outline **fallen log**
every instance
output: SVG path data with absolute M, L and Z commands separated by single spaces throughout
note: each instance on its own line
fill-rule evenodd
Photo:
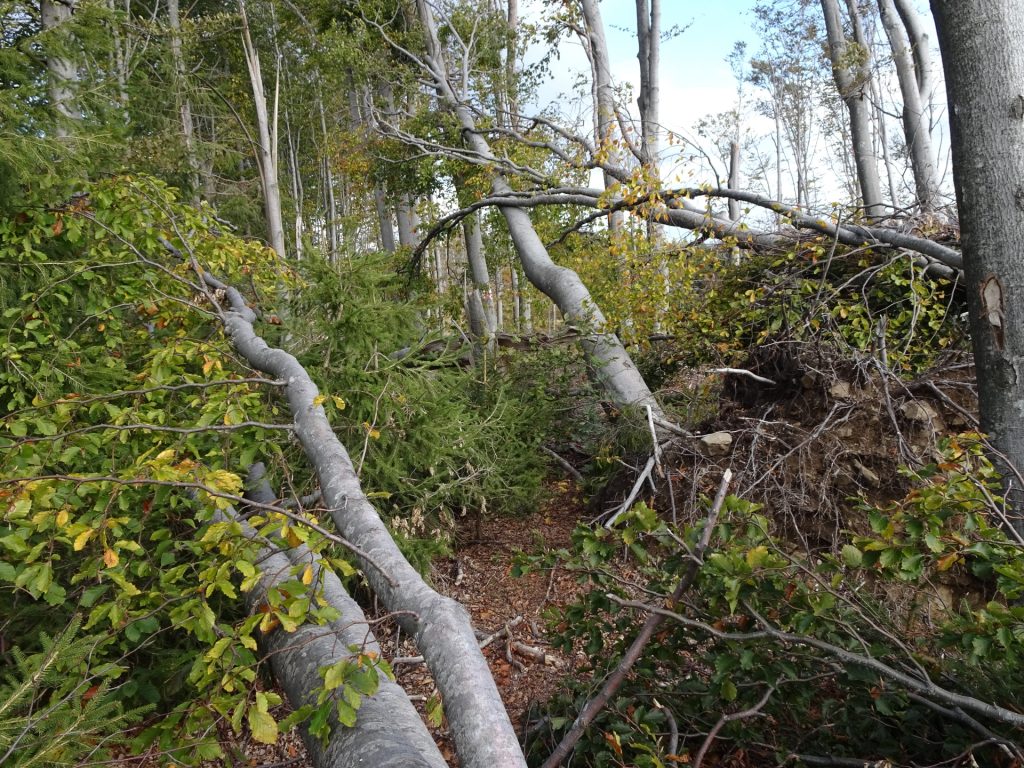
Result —
M 334 572 L 323 567 L 318 557 L 304 545 L 286 551 L 264 546 L 257 559 L 261 576 L 259 586 L 245 595 L 249 611 L 257 611 L 271 587 L 291 579 L 296 566 L 311 565 L 323 598 L 340 613 L 340 619 L 323 626 L 307 623 L 291 634 L 279 628 L 264 637 L 262 644 L 273 673 L 293 708 L 316 703 L 317 692 L 323 684 L 320 669 L 356 655 L 351 649 L 379 654 L 381 650 L 361 608 L 349 595 Z M 354 727 L 345 727 L 332 714 L 330 738 L 326 744 L 303 727 L 302 738 L 315 768 L 356 768 L 370 766 L 385 768 L 442 768 L 447 765 L 419 715 L 402 688 L 380 671 L 379 687 L 373 695 L 363 697 Z M 262 504 L 274 503 L 275 496 L 265 478 L 263 464 L 255 464 L 249 471 L 247 498 Z M 247 538 L 259 540 L 259 533 L 229 510 L 224 516 L 239 522 Z
M 251 366 L 287 382 L 284 389 L 294 421 L 295 433 L 320 481 L 323 501 L 340 534 L 361 552 L 353 557 L 386 610 L 396 614 L 405 632 L 415 639 L 441 694 L 452 737 L 464 768 L 526 768 L 525 758 L 485 659 L 480 651 L 469 617 L 462 605 L 433 591 L 403 556 L 376 511 L 363 492 L 348 453 L 335 434 L 319 401 L 320 391 L 295 357 L 281 349 L 271 348 L 254 330 L 255 315 L 238 291 L 205 272 L 199 272 L 209 290 L 206 297 L 217 308 L 224 327 L 236 350 Z

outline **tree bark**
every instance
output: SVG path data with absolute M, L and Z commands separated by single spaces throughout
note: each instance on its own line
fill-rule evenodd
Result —
M 385 200 L 385 195 L 382 189 L 378 185 L 374 190 L 374 198 L 380 233 L 381 246 L 383 250 L 389 253 L 394 253 L 396 249 L 394 229 L 390 211 Z
M 740 162 L 740 146 L 738 141 L 731 141 L 730 146 L 729 187 L 730 190 L 739 191 Z M 728 202 L 728 207 L 729 217 L 731 221 L 738 221 L 740 217 L 739 206 L 739 201 L 734 199 L 730 198 Z
M 79 79 L 77 65 L 62 49 L 70 38 L 61 28 L 70 22 L 74 7 L 74 2 L 57 0 L 40 0 L 40 19 L 43 30 L 47 33 L 47 49 L 45 57 L 48 79 L 48 94 L 51 108 L 55 111 L 57 117 L 54 133 L 59 138 L 69 137 L 69 125 L 81 120 L 82 116 L 75 103 L 74 88 Z
M 1024 469 L 1024 255 L 1020 240 L 1024 227 L 1024 85 L 1024 15 L 1018 0 L 931 0 L 937 27 L 948 96 L 955 187 L 959 209 L 965 273 L 967 282 L 971 332 L 978 382 L 981 427 L 1002 457 L 997 461 L 1012 491 L 1013 527 L 1024 534 L 1024 498 L 1020 479 L 1010 468 Z
M 616 127 L 616 104 L 611 74 L 609 54 L 600 10 L 597 0 L 581 0 L 581 7 L 583 12 L 587 42 L 589 46 L 594 88 L 595 110 L 595 146 L 599 151 L 607 154 L 609 163 L 613 165 L 622 165 L 621 153 L 617 144 Z M 614 212 L 609 215 L 609 229 L 616 231 L 622 227 L 624 215 L 620 212 Z M 603 173 L 604 186 L 606 190 L 616 186 L 616 179 L 604 168 Z
M 340 534 L 363 553 L 371 553 L 372 561 L 360 554 L 354 555 L 368 583 L 389 612 L 406 612 L 397 618 L 405 631 L 416 640 L 442 696 L 452 736 L 464 768 L 525 768 L 526 764 L 502 701 L 476 639 L 468 614 L 460 604 L 433 591 L 404 557 L 362 489 L 350 457 L 332 429 L 322 406 L 316 404 L 320 392 L 296 358 L 282 350 L 269 347 L 252 326 L 256 317 L 239 292 L 204 273 L 204 280 L 213 288 L 224 290 L 229 310 L 221 314 L 226 332 L 235 348 L 254 368 L 287 381 L 287 400 L 294 419 L 296 435 L 320 481 L 323 501 Z
M 271 124 L 259 57 L 252 40 L 244 0 L 238 0 L 242 24 L 242 38 L 246 62 L 251 85 L 259 135 L 259 142 L 256 148 L 262 188 L 269 244 L 281 258 L 286 258 L 286 252 L 278 168 L 277 133 L 277 93 L 275 88 L 274 120 Z
M 408 195 L 403 195 L 396 207 L 396 216 L 398 224 L 399 244 L 403 247 L 410 248 L 414 248 L 416 244 L 415 230 L 418 224 L 414 208 L 414 203 Z
M 932 147 L 928 120 L 921 91 L 919 78 L 910 41 L 904 27 L 901 22 L 893 0 L 878 0 L 881 21 L 890 45 L 903 103 L 902 116 L 904 134 L 914 180 L 918 204 L 923 211 L 932 211 L 939 205 L 939 185 Z
M 185 146 L 186 162 L 189 169 L 189 179 L 193 204 L 198 205 L 200 201 L 200 167 L 196 153 L 191 102 L 188 96 L 182 47 L 179 0 L 167 0 L 168 22 L 170 33 L 171 52 L 175 76 L 175 93 Z
M 574 270 L 554 264 L 527 214 L 522 208 L 502 206 L 501 209 L 526 276 L 534 286 L 551 298 L 570 322 L 580 330 L 583 349 L 608 397 L 619 407 L 650 405 L 656 414 L 662 415 L 661 408 L 618 338 L 607 329 L 607 320 Z M 486 140 L 476 127 L 472 112 L 456 95 L 449 84 L 447 67 L 440 43 L 431 6 L 426 0 L 416 0 L 423 28 L 427 53 L 423 63 L 431 76 L 440 101 L 454 112 L 462 130 L 463 139 L 472 150 L 483 157 L 495 159 Z M 495 169 L 491 173 L 491 191 L 497 195 L 511 194 L 513 190 L 501 172 Z
M 494 301 L 491 293 L 489 275 L 483 251 L 483 241 L 478 215 L 474 214 L 463 220 L 463 229 L 469 266 L 472 282 L 473 293 L 479 296 L 484 330 L 484 335 L 490 343 L 493 338 L 497 328 L 497 324 Z
M 296 632 L 288 633 L 280 628 L 264 637 L 261 644 L 274 674 L 293 708 L 316 703 L 316 693 L 322 686 L 321 668 L 353 656 L 351 646 L 380 655 L 381 650 L 361 608 L 349 595 L 335 573 L 323 567 L 319 558 L 304 545 L 286 552 L 268 546 L 256 557 L 261 577 L 259 586 L 245 595 L 249 611 L 257 611 L 271 588 L 294 578 L 295 567 L 313 566 L 313 584 L 320 585 L 321 597 L 341 614 L 339 619 L 325 626 L 304 623 Z M 371 696 L 363 697 L 354 728 L 342 726 L 333 715 L 330 739 L 326 745 L 302 727 L 302 736 L 309 756 L 315 768 L 359 768 L 370 765 L 391 768 L 446 768 L 446 763 L 416 710 L 401 687 L 380 672 L 378 690 Z M 258 464 L 250 469 L 246 498 L 264 504 L 273 503 L 276 498 L 263 477 L 263 466 Z M 229 508 L 223 516 L 240 523 L 245 538 L 258 539 L 258 533 Z
M 852 146 L 864 210 L 868 218 L 880 218 L 884 213 L 876 156 L 872 144 L 870 107 L 867 96 L 867 90 L 871 75 L 867 50 L 858 44 L 854 49 L 848 44 L 837 0 L 820 0 L 825 22 L 829 55 L 834 79 L 838 92 L 849 111 Z

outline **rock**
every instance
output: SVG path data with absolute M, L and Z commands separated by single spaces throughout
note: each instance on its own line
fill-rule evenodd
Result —
M 730 453 L 733 440 L 732 435 L 728 432 L 716 432 L 703 436 L 700 440 L 700 448 L 702 453 L 709 457 L 717 457 L 726 456 Z
M 855 460 L 854 465 L 862 479 L 872 488 L 878 488 L 881 483 L 879 476 L 872 470 L 864 465 L 860 462 Z
M 853 395 L 851 386 L 848 382 L 842 381 L 837 381 L 831 385 L 829 392 L 834 399 L 841 400 L 846 400 L 851 399 Z
M 900 408 L 902 413 L 909 421 L 924 422 L 933 422 L 939 415 L 932 405 L 926 401 L 918 400 L 905 402 Z

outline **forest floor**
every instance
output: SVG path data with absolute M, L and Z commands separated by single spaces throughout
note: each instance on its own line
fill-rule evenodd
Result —
M 960 360 L 950 360 L 910 383 L 863 368 L 798 367 L 790 386 L 769 391 L 751 390 L 746 381 L 719 383 L 711 394 L 699 432 L 727 431 L 734 440 L 727 455 L 710 455 L 698 444 L 682 443 L 672 454 L 666 483 L 660 483 L 661 498 L 649 500 L 663 510 L 678 508 L 680 522 L 700 517 L 705 498 L 712 496 L 727 465 L 736 473 L 731 492 L 760 503 L 786 539 L 810 549 L 834 549 L 840 533 L 864 527 L 859 499 L 881 506 L 906 492 L 906 479 L 895 471 L 900 464 L 929 460 L 942 436 L 974 428 L 975 398 L 972 370 Z M 460 601 L 469 611 L 514 727 L 525 736 L 534 706 L 545 703 L 586 659 L 561 656 L 546 641 L 546 611 L 563 609 L 577 598 L 581 587 L 567 570 L 535 571 L 517 578 L 511 574 L 518 553 L 535 554 L 570 546 L 572 528 L 620 505 L 637 472 L 623 465 L 620 476 L 613 477 L 600 494 L 588 502 L 574 484 L 553 475 L 540 506 L 520 516 L 469 516 L 461 523 L 453 556 L 435 560 L 430 579 L 437 590 Z M 253 743 L 247 733 L 235 738 L 227 726 L 220 731 L 226 751 L 234 757 L 207 767 L 312 768 L 296 731 L 284 734 L 276 746 Z M 396 662 L 396 676 L 424 718 L 450 766 L 459 766 L 444 720 L 437 717 L 436 688 L 424 663 Z M 417 653 L 411 641 L 386 622 L 376 630 L 386 658 L 408 659 Z M 706 376 L 674 384 L 708 398 Z M 157 766 L 134 759 L 118 768 Z M 670 500 L 663 491 L 674 488 Z
M 573 483 L 556 479 L 549 481 L 543 502 L 534 510 L 521 516 L 470 518 L 462 525 L 454 556 L 435 560 L 430 581 L 438 591 L 461 602 L 470 613 L 475 627 L 484 637 L 485 653 L 514 727 L 523 733 L 532 707 L 551 699 L 574 661 L 558 654 L 546 643 L 544 611 L 550 608 L 564 608 L 578 593 L 579 586 L 568 571 L 534 572 L 516 578 L 511 572 L 518 553 L 536 554 L 569 546 L 572 528 L 587 516 L 584 501 Z M 253 742 L 247 731 L 237 738 L 226 724 L 220 731 L 222 745 L 229 758 L 204 764 L 205 768 L 237 767 L 256 768 L 313 768 L 296 729 L 282 735 L 275 746 Z M 396 677 L 422 715 L 450 766 L 459 765 L 445 722 L 438 723 L 427 714 L 436 692 L 432 677 L 423 662 L 395 664 Z M 396 633 L 395 625 L 384 624 L 377 634 L 386 658 L 412 658 L 417 652 L 411 640 Z M 115 768 L 154 768 L 165 763 L 159 759 L 125 758 Z M 283 718 L 288 710 L 282 706 L 275 714 Z

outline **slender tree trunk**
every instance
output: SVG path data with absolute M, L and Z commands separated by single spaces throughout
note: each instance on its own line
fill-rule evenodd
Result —
M 522 295 L 522 331 L 525 335 L 534 333 L 532 307 L 532 301 L 528 285 L 524 285 Z
M 337 259 L 339 246 L 337 224 L 338 215 L 335 191 L 335 181 L 332 168 L 329 135 L 327 129 L 325 109 L 322 98 L 317 103 L 321 126 L 322 154 L 321 160 L 323 172 L 325 215 L 325 231 L 327 238 L 329 259 L 333 262 Z
M 662 415 L 661 408 L 620 341 L 607 327 L 606 319 L 584 284 L 573 270 L 555 264 L 533 226 L 528 213 L 517 207 L 501 207 L 527 279 L 554 301 L 573 325 L 581 331 L 581 343 L 598 379 L 610 400 L 620 407 L 650 405 L 656 414 Z M 476 127 L 472 111 L 456 97 L 449 83 L 447 67 L 438 36 L 432 8 L 427 0 L 417 0 L 427 51 L 424 62 L 428 68 L 440 101 L 453 110 L 462 130 L 463 139 L 471 149 L 484 157 L 494 157 L 486 140 Z M 491 192 L 497 196 L 510 194 L 513 190 L 500 171 L 491 171 Z
M 77 66 L 63 49 L 71 38 L 61 28 L 70 22 L 74 7 L 74 1 L 63 2 L 59 0 L 40 0 L 40 17 L 43 30 L 47 33 L 47 47 L 54 49 L 46 51 L 46 64 L 48 79 L 48 93 L 50 104 L 56 115 L 55 135 L 59 138 L 65 138 L 70 135 L 69 126 L 81 120 L 82 116 L 75 102 L 75 87 L 79 79 Z
M 198 205 L 201 191 L 200 176 L 200 166 L 196 152 L 191 102 L 187 94 L 186 71 L 182 47 L 179 0 L 167 0 L 168 16 L 172 59 L 175 75 L 175 92 L 184 143 L 193 203 Z
M 607 155 L 610 165 L 623 165 L 618 145 L 615 95 L 612 81 L 609 55 L 598 0 L 581 0 L 592 71 L 595 106 L 595 148 Z M 620 210 L 609 214 L 609 227 L 613 232 L 621 229 L 625 215 Z M 607 170 L 602 170 L 605 190 L 615 187 L 617 181 Z
M 880 218 L 884 213 L 876 158 L 872 145 L 870 106 L 868 102 L 867 91 L 871 75 L 867 49 L 855 42 L 856 48 L 852 47 L 846 37 L 837 0 L 820 0 L 825 22 L 829 55 L 836 87 L 849 112 L 853 152 L 856 165 L 859 185 L 865 214 L 870 218 Z
M 494 272 L 494 284 L 495 288 L 494 292 L 495 308 L 495 327 L 497 332 L 504 331 L 504 315 L 502 271 L 500 266 L 496 266 Z
M 732 190 L 739 190 L 740 166 L 740 147 L 738 141 L 731 141 L 730 146 L 729 187 Z M 728 201 L 729 218 L 733 221 L 737 221 L 740 216 L 739 201 L 732 199 Z
M 931 142 L 928 120 L 921 91 L 921 83 L 926 83 L 929 75 L 923 74 L 919 79 L 912 47 L 893 0 L 878 0 L 881 21 L 890 45 L 903 103 L 902 113 L 904 134 L 914 180 L 918 204 L 923 211 L 933 211 L 939 204 L 939 184 Z
M 483 241 L 478 214 L 472 214 L 464 219 L 462 224 L 466 246 L 467 258 L 470 269 L 473 290 L 480 298 L 485 331 L 484 336 L 491 339 L 497 330 L 497 320 L 495 310 L 495 304 L 491 293 L 489 275 L 483 251 Z
M 390 210 L 385 201 L 385 195 L 382 189 L 378 185 L 374 190 L 374 198 L 379 227 L 381 246 L 383 250 L 389 253 L 394 253 L 396 249 L 394 229 Z
M 514 333 L 519 333 L 521 329 L 521 300 L 520 285 L 518 271 L 515 264 L 511 264 L 509 268 L 512 298 L 512 306 L 513 320 L 512 329 Z
M 410 249 L 415 247 L 417 242 L 415 232 L 418 225 L 418 220 L 415 213 L 414 203 L 408 195 L 403 195 L 396 206 L 396 216 L 398 224 L 399 244 Z
M 932 94 L 934 65 L 929 36 L 911 0 L 894 0 L 894 5 L 908 35 L 911 53 L 914 61 L 914 69 L 922 104 L 927 106 L 931 104 Z
M 518 130 L 519 126 L 518 81 L 517 75 L 518 69 L 518 47 L 519 5 L 518 0 L 507 0 L 507 25 L 508 43 L 506 49 L 505 74 L 507 103 L 509 112 L 509 121 L 512 128 Z
M 1024 227 L 1024 52 L 1024 17 L 1019 0 L 930 0 L 940 43 L 948 97 L 955 187 L 959 209 L 972 338 L 978 382 L 981 427 L 1003 458 L 997 460 L 1009 487 L 1015 528 L 1024 534 L 1024 495 L 1020 477 L 1009 469 L 1024 470 L 1024 255 L 1020 240 Z
M 264 206 L 270 245 L 280 257 L 285 258 L 286 254 L 281 197 L 279 184 L 277 140 L 277 109 L 279 88 L 275 86 L 274 114 L 272 123 L 268 109 L 259 56 L 252 42 L 244 0 L 238 0 L 241 17 L 243 46 L 254 100 L 259 138 L 257 157 L 264 200 Z

